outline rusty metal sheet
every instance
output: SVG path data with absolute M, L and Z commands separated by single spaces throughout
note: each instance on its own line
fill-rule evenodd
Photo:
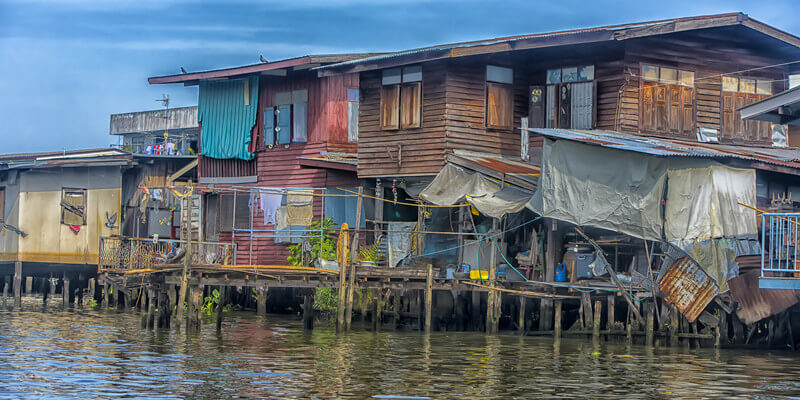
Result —
M 718 285 L 696 264 L 687 257 L 680 259 L 670 266 L 659 282 L 659 288 L 668 300 L 674 304 L 678 309 L 690 322 L 694 322 L 707 306 L 719 293 Z
M 759 289 L 759 280 L 760 272 L 756 270 L 749 270 L 728 281 L 732 299 L 740 304 L 736 312 L 740 320 L 747 324 L 751 324 L 768 317 L 779 313 L 787 309 L 797 303 L 800 292 L 788 289 Z

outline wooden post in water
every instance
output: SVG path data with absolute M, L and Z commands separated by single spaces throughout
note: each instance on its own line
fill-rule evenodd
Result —
M 146 326 L 148 329 L 155 328 L 156 311 L 157 303 L 157 298 L 155 289 L 149 286 L 147 291 L 148 295 L 148 300 L 149 298 L 148 304 Z
M 4 278 L 3 287 L 3 307 L 7 307 L 7 302 L 9 287 L 9 283 L 7 278 Z
M 481 303 L 481 293 L 474 289 L 470 291 L 471 297 L 471 301 L 470 314 L 472 322 L 472 329 L 476 331 L 481 330 L 481 309 L 480 305 Z
M 95 278 L 90 278 L 88 281 L 88 296 L 90 299 L 90 304 L 94 301 L 96 300 L 96 282 Z M 49 284 L 49 279 L 48 282 Z
M 519 334 L 524 335 L 526 331 L 525 327 L 526 323 L 526 308 L 527 298 L 524 296 L 519 296 L 519 305 L 518 326 Z
M 314 298 L 313 294 L 308 293 L 304 295 L 303 314 L 303 321 L 304 329 L 309 330 L 313 330 L 314 313 L 313 306 Z
M 184 246 L 185 244 L 185 250 L 183 268 L 183 272 L 180 286 L 177 311 L 177 326 L 179 327 L 183 322 L 184 317 L 183 310 L 183 304 L 186 302 L 189 283 L 189 278 L 191 271 L 191 264 L 192 252 L 191 237 L 192 233 L 191 226 L 191 216 L 192 196 L 186 196 L 183 200 L 183 206 L 181 212 L 181 228 L 185 237 Z M 189 187 L 193 183 L 189 179 Z
M 431 263 L 428 263 L 426 273 L 425 305 L 425 333 L 431 333 L 432 316 L 432 312 L 433 272 L 433 267 Z
M 347 293 L 347 275 L 349 255 L 348 253 L 349 243 L 349 237 L 342 237 L 348 235 L 347 223 L 343 223 L 340 231 L 338 240 L 337 242 L 339 249 L 340 258 L 337 260 L 339 265 L 339 281 L 338 296 L 337 319 L 337 331 L 341 332 L 345 330 L 345 312 Z
M 675 347 L 679 345 L 679 335 L 680 319 L 681 317 L 676 306 L 672 305 L 670 308 L 670 325 L 669 329 L 670 341 L 670 346 Z
M 629 305 L 628 310 L 627 316 L 626 333 L 626 337 L 628 344 L 632 343 L 632 336 L 633 322 L 634 324 L 633 317 L 633 313 Z
M 555 281 L 555 267 L 559 261 L 558 258 L 560 256 L 562 236 L 558 228 L 558 222 L 555 220 L 547 220 L 545 225 L 546 233 L 545 264 L 545 272 L 544 281 L 551 282 Z M 539 329 L 543 331 L 548 331 L 552 328 L 553 314 L 553 301 L 548 299 L 542 299 L 540 302 L 540 320 Z
M 21 307 L 22 291 L 22 261 L 15 261 L 15 268 L 13 285 L 14 305 L 16 307 Z
M 593 321 L 593 329 L 592 333 L 595 340 L 598 340 L 600 335 L 601 316 L 601 312 L 602 304 L 600 300 L 596 300 L 594 304 Z
M 654 328 L 654 318 L 655 310 L 654 304 L 649 304 L 649 302 L 646 306 L 646 346 L 653 346 Z
M 269 287 L 263 286 L 258 289 L 257 312 L 258 315 L 262 316 L 266 315 L 267 311 L 267 299 L 269 291 Z
M 347 291 L 347 301 L 345 313 L 345 323 L 346 331 L 350 329 L 352 322 L 352 313 L 353 299 L 356 282 L 355 265 L 358 259 L 359 235 L 361 212 L 363 201 L 363 186 L 359 186 L 358 191 L 357 206 L 355 223 L 353 236 L 350 248 L 349 279 L 349 283 Z
M 558 339 L 561 337 L 562 325 L 562 299 L 556 299 L 555 302 L 554 326 L 554 333 L 553 331 L 554 338 Z
M 110 297 L 109 290 L 110 286 L 107 281 L 107 279 L 103 279 L 103 291 L 102 306 L 106 308 L 110 307 Z
M 216 316 L 216 326 L 217 332 L 221 330 L 223 319 L 223 308 L 224 308 L 227 296 L 227 286 L 220 286 L 218 290 L 219 294 L 219 301 L 217 305 Z
M 497 333 L 498 329 L 499 319 L 500 291 L 490 289 L 488 293 L 487 300 L 486 333 L 492 334 Z M 497 258 L 498 254 L 497 247 L 497 237 L 493 236 L 490 240 L 490 247 L 489 286 L 493 288 L 497 285 Z M 498 219 L 493 219 L 492 235 L 497 235 Z
M 62 278 L 63 284 L 62 290 L 63 306 L 64 308 L 71 306 L 70 301 L 70 279 L 65 276 L 65 277 Z
M 607 322 L 606 326 L 608 331 L 611 331 L 615 329 L 615 295 L 607 295 L 607 308 L 608 306 L 607 315 Z
M 25 280 L 25 292 L 29 297 L 32 293 L 33 289 L 33 279 L 35 279 L 31 276 L 27 276 Z

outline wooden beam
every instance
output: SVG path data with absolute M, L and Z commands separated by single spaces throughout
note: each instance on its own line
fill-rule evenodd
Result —
M 195 159 L 174 173 L 168 176 L 166 183 L 167 185 L 171 185 L 173 181 L 174 181 L 184 174 L 198 165 L 199 159 L 195 157 Z

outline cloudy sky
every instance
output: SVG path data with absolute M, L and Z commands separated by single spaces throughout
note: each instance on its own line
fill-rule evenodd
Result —
M 173 107 L 196 104 L 196 88 L 185 88 L 179 85 L 147 85 L 148 76 L 178 73 L 180 66 L 192 71 L 256 63 L 260 54 L 271 60 L 316 53 L 391 51 L 447 42 L 482 39 L 491 37 L 676 17 L 738 11 L 795 34 L 800 34 L 800 19 L 796 18 L 795 0 L 763 2 L 733 0 L 648 2 L 644 1 L 516 1 L 338 0 L 280 1 L 230 0 L 218 3 L 190 0 L 0 0 L 0 153 L 8 153 L 108 146 L 116 141 L 108 135 L 109 114 L 158 108 L 157 98 L 167 92 Z

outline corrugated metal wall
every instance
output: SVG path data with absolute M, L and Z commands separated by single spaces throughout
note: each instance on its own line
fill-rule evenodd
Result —
M 248 151 L 248 145 L 251 140 L 251 131 L 256 123 L 258 104 L 258 78 L 210 82 L 204 81 L 200 83 L 198 102 L 198 119 L 202 122 L 201 133 L 201 154 L 208 157 L 220 159 L 236 159 L 249 160 L 253 158 L 253 154 Z M 245 84 L 249 85 L 247 92 L 249 101 L 245 101 Z

